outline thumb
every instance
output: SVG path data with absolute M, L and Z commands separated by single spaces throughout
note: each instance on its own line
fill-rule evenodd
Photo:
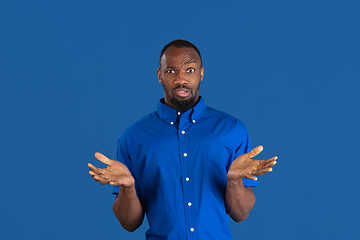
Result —
M 114 160 L 112 160 L 108 158 L 104 155 L 98 152 L 96 152 L 94 156 L 96 157 L 94 158 L 96 158 L 103 163 L 105 163 L 107 165 L 111 165 L 113 161 Z
M 253 158 L 259 154 L 263 151 L 263 146 L 260 145 L 258 146 L 257 147 L 253 149 L 248 153 L 247 154 L 249 158 Z

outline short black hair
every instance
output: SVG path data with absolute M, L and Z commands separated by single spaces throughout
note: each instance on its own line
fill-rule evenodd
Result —
M 192 48 L 197 52 L 199 56 L 201 61 L 201 66 L 202 64 L 202 58 L 199 50 L 195 45 L 188 41 L 187 40 L 177 39 L 178 40 L 174 40 L 163 47 L 162 51 L 161 51 L 159 63 L 160 65 L 161 59 L 162 57 L 165 52 L 170 46 L 174 46 L 178 48 L 188 47 Z

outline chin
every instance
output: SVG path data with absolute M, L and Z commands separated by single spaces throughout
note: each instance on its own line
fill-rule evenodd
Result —
M 185 112 L 190 109 L 196 104 L 196 99 L 198 99 L 191 96 L 187 96 L 189 97 L 179 99 L 179 100 L 172 98 L 170 101 L 171 103 L 175 108 L 176 109 L 182 112 Z

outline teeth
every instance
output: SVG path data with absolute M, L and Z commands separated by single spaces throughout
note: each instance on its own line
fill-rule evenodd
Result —
M 179 91 L 179 93 L 185 93 L 187 91 Z

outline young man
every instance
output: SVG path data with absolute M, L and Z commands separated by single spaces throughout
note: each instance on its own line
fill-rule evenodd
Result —
M 199 96 L 200 83 L 203 79 L 204 69 L 200 53 L 196 46 L 185 40 L 175 40 L 166 45 L 161 52 L 160 67 L 157 71 L 158 81 L 163 85 L 165 97 L 159 101 L 157 110 L 141 119 L 124 131 L 119 140 L 117 161 L 111 160 L 99 153 L 94 154 L 97 159 L 109 166 L 105 169 L 99 169 L 90 164 L 90 175 L 99 183 L 113 185 L 116 198 L 112 208 L 121 225 L 128 231 L 134 231 L 140 226 L 146 213 L 150 228 L 146 234 L 146 239 L 232 239 L 228 224 L 228 214 L 236 223 L 246 219 L 256 200 L 251 187 L 257 186 L 256 177 L 270 171 L 276 162 L 277 157 L 261 161 L 251 159 L 262 151 L 261 146 L 251 150 L 250 142 L 247 130 L 240 121 L 229 115 L 205 106 L 203 98 Z

